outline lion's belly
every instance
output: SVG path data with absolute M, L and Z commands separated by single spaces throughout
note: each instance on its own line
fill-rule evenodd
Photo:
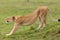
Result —
M 23 23 L 25 24 L 21 24 L 24 25 L 31 25 L 33 23 Z
M 37 15 L 33 15 L 35 16 L 27 16 L 22 23 L 22 25 L 29 25 L 34 23 L 37 19 L 38 18 Z
M 26 21 L 21 24 L 23 25 L 29 25 L 33 24 L 36 20 L 32 21 L 34 20 L 30 21 L 27 21 L 26 23 Z
M 25 21 L 21 24 L 24 25 L 30 25 L 34 23 L 36 23 L 34 22 L 38 19 L 36 18 L 32 19 L 24 20 Z

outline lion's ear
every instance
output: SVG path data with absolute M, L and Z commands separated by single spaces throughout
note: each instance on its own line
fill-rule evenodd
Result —
M 12 16 L 13 22 L 15 20 L 15 16 Z

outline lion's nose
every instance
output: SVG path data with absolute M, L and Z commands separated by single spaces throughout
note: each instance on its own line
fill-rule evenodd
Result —
M 8 20 L 7 22 L 9 22 Z
M 60 22 L 60 19 L 58 19 L 58 22 Z

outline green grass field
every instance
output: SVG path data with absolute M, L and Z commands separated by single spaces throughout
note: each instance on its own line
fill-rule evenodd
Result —
M 45 28 L 41 30 L 40 30 L 37 32 L 35 32 L 35 30 L 38 26 L 38 21 L 32 25 L 28 26 L 22 26 L 15 32 L 17 33 L 13 33 L 15 34 L 8 37 L 5 35 L 10 32 L 13 26 L 13 22 L 8 24 L 8 26 L 5 22 L 5 18 L 9 16 L 14 16 L 21 15 L 25 15 L 30 13 L 34 10 L 39 6 L 48 6 L 50 10 L 49 14 L 53 16 L 54 19 L 55 17 L 56 21 L 60 16 L 60 0 L 30 0 L 28 3 L 27 0 L 0 0 L 0 40 L 60 40 L 60 22 L 56 22 L 51 20 L 49 16 L 47 14 L 47 24 Z

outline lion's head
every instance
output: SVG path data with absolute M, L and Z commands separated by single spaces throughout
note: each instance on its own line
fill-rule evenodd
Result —
M 15 20 L 15 16 L 11 16 L 11 17 L 6 18 L 6 22 L 8 23 L 11 22 Z

